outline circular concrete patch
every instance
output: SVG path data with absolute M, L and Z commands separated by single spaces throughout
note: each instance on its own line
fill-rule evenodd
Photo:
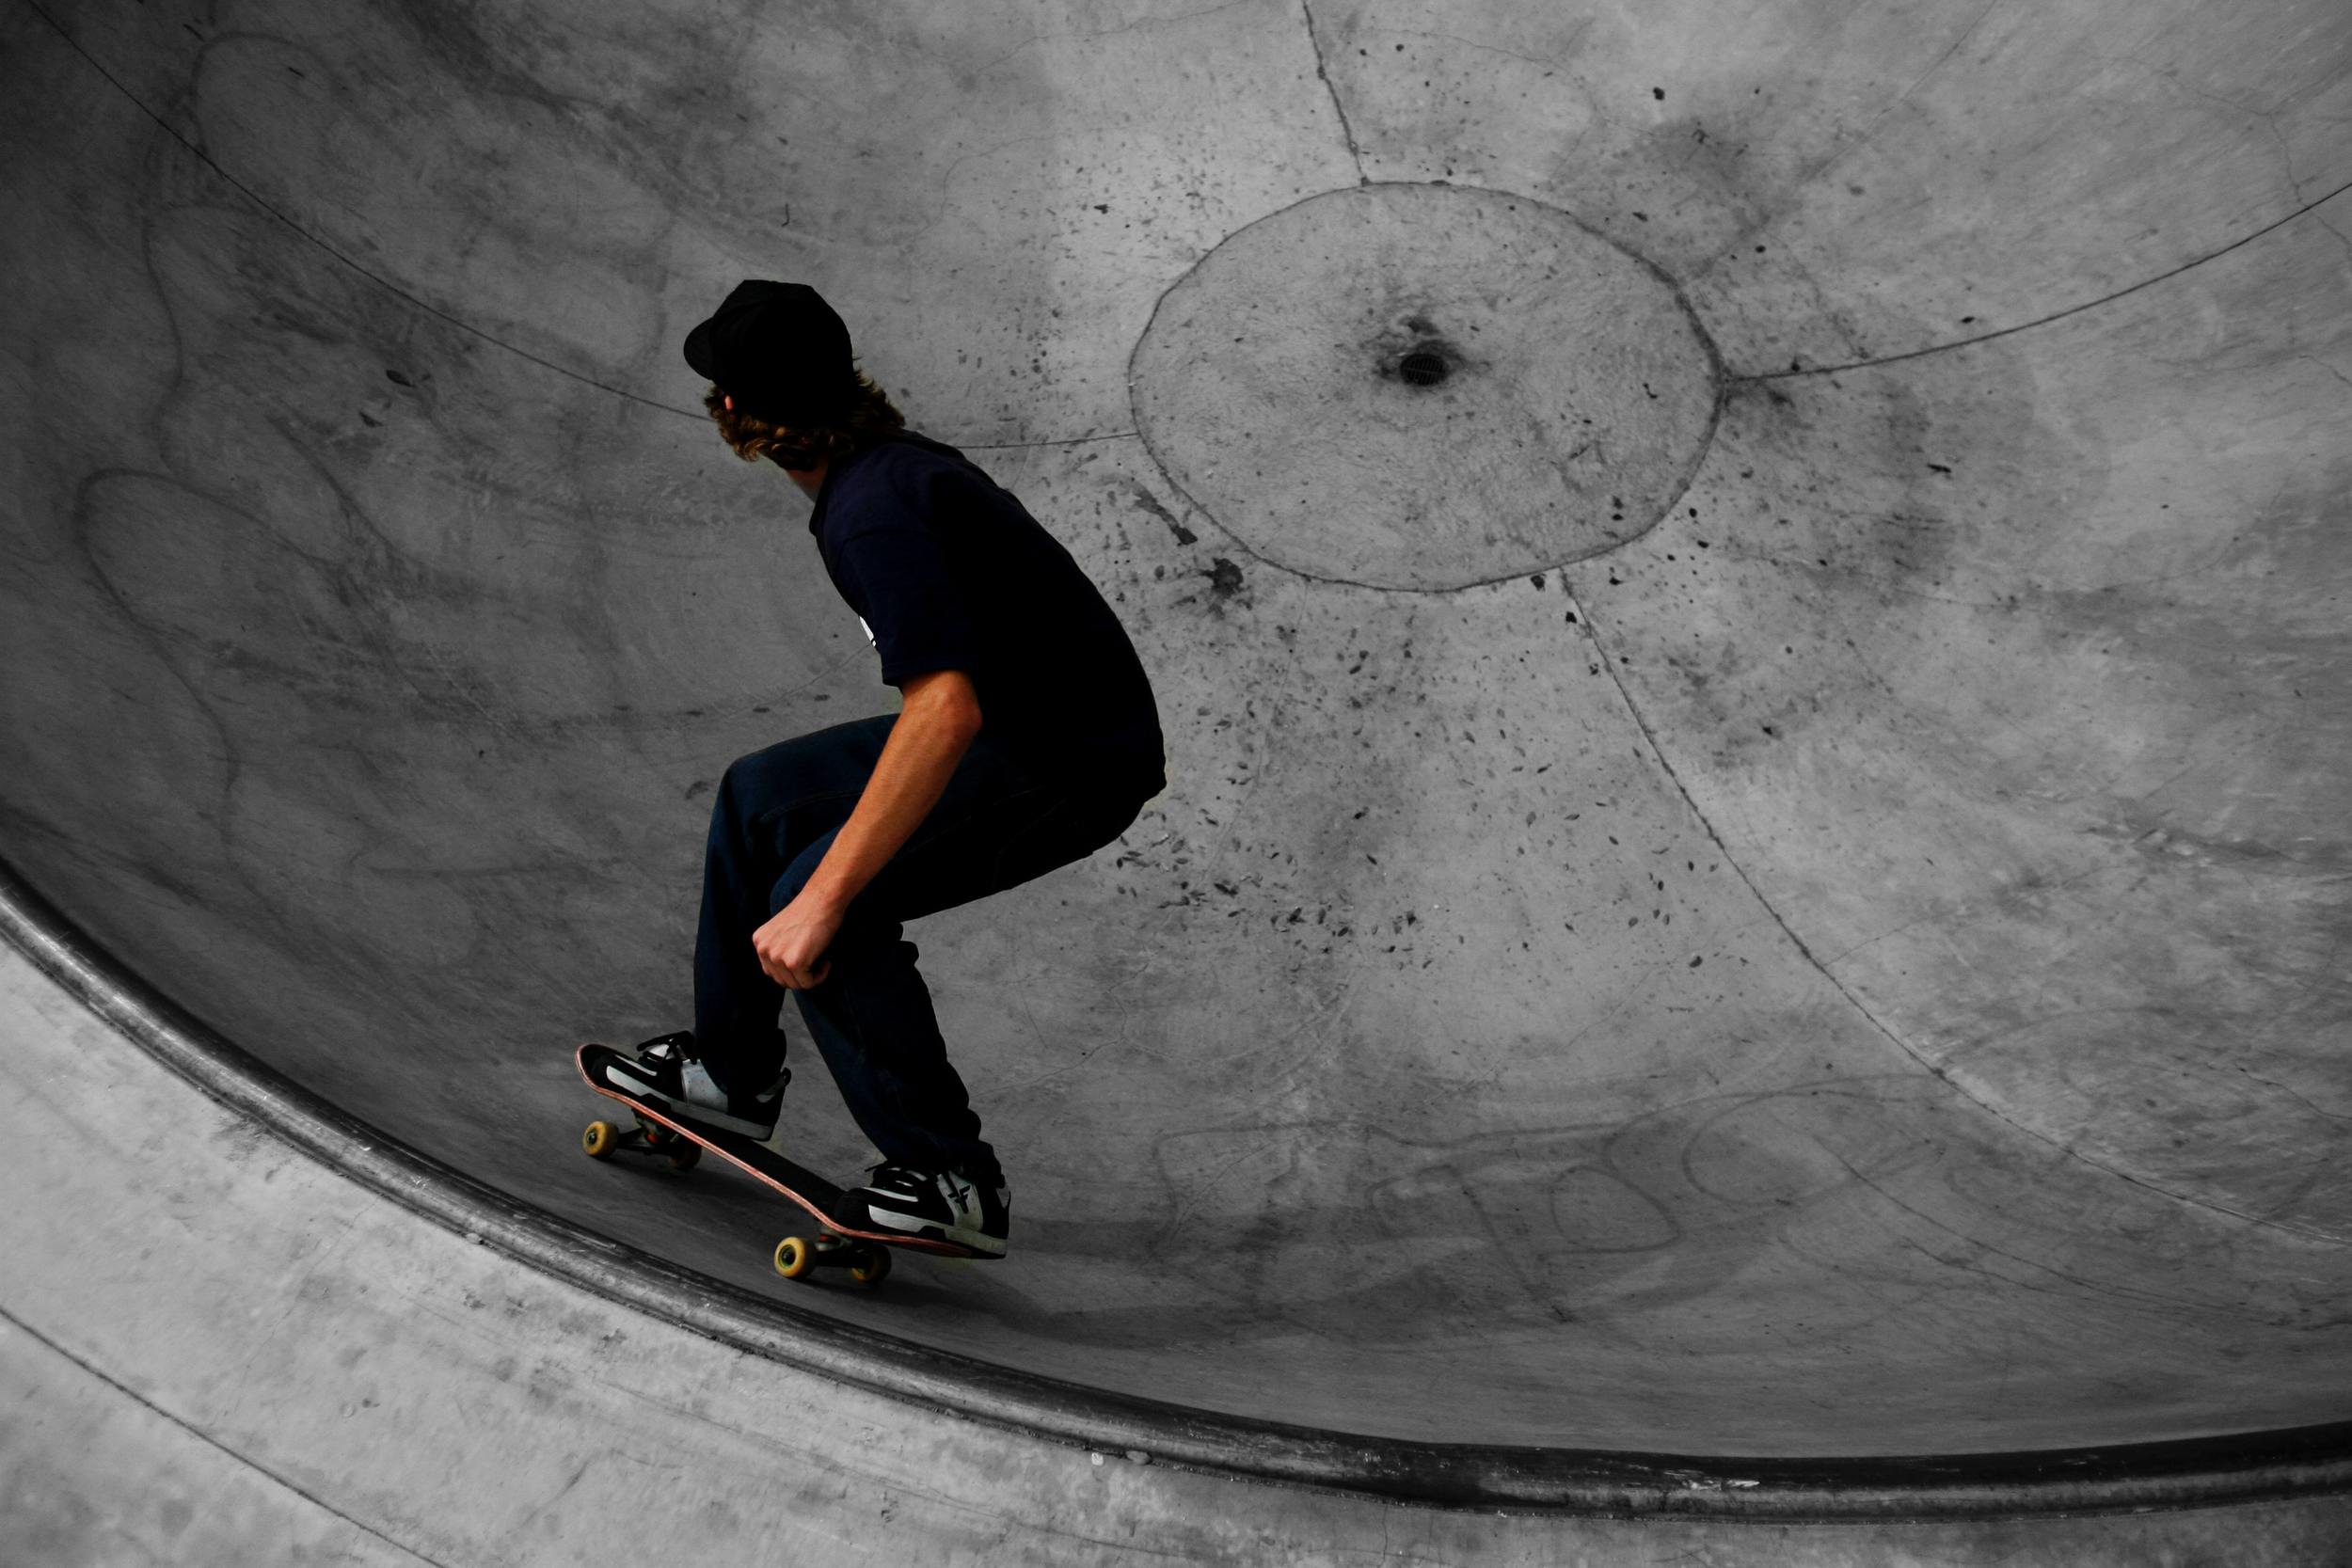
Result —
M 1671 280 L 1653 264 L 1558 210 L 1508 193 L 1430 184 L 1376 184 L 1319 195 L 1248 226 L 1212 251 L 1164 296 L 1132 359 L 1131 388 L 1139 431 L 1171 481 L 1261 559 L 1311 577 L 1390 589 L 1453 590 L 1593 556 L 1642 534 L 1671 508 L 1704 451 L 1715 417 L 1719 368 L 1711 344 Z

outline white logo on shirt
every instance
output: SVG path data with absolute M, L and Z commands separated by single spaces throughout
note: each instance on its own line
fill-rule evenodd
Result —
M 867 637 L 870 645 L 878 645 L 874 635 L 870 627 L 863 617 L 858 617 L 859 625 Z

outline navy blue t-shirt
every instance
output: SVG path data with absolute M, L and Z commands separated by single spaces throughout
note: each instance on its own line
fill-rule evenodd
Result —
M 909 431 L 834 462 L 809 520 L 829 577 L 873 638 L 886 685 L 942 669 L 965 672 L 977 689 L 985 734 L 1005 746 L 1018 763 L 1053 777 L 1080 771 L 1155 792 L 1165 786 L 1163 736 L 1153 695 L 1141 662 L 1119 620 L 1064 546 L 1029 515 L 1020 502 L 953 448 Z

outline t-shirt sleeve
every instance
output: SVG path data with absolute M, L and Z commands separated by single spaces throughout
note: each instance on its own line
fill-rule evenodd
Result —
M 978 657 L 978 641 L 964 594 L 933 528 L 910 513 L 893 517 L 866 519 L 838 541 L 836 567 L 862 610 L 881 660 L 882 682 L 896 686 L 917 674 L 945 670 L 975 671 Z

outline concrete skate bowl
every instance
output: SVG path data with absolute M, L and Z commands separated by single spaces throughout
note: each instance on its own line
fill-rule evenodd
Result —
M 714 8 L 32 4 L 3 7 L 8 425 L 0 800 L 17 938 L 189 1074 L 382 1187 L 541 1266 L 846 1378 L 1087 1442 L 1120 1435 L 1196 1464 L 1437 1502 L 1804 1513 L 2121 1506 L 2341 1484 L 2352 1370 L 2345 760 L 2352 755 L 2352 16 L 2340 4 L 1577 8 L 1378 4 Z M 946 1035 L 1013 1174 L 1017 1249 L 1001 1266 L 904 1265 L 882 1292 L 785 1284 L 767 1270 L 782 1216 L 743 1181 L 590 1164 L 569 1045 L 680 1026 L 702 831 L 715 778 L 740 752 L 891 705 L 857 623 L 828 588 L 790 486 L 718 444 L 676 344 L 740 277 L 815 282 L 917 428 L 969 450 L 1064 542 L 1121 615 L 1158 687 L 1172 784 L 1116 847 L 914 929 Z M 804 1050 L 789 1135 L 842 1175 L 869 1156 Z

